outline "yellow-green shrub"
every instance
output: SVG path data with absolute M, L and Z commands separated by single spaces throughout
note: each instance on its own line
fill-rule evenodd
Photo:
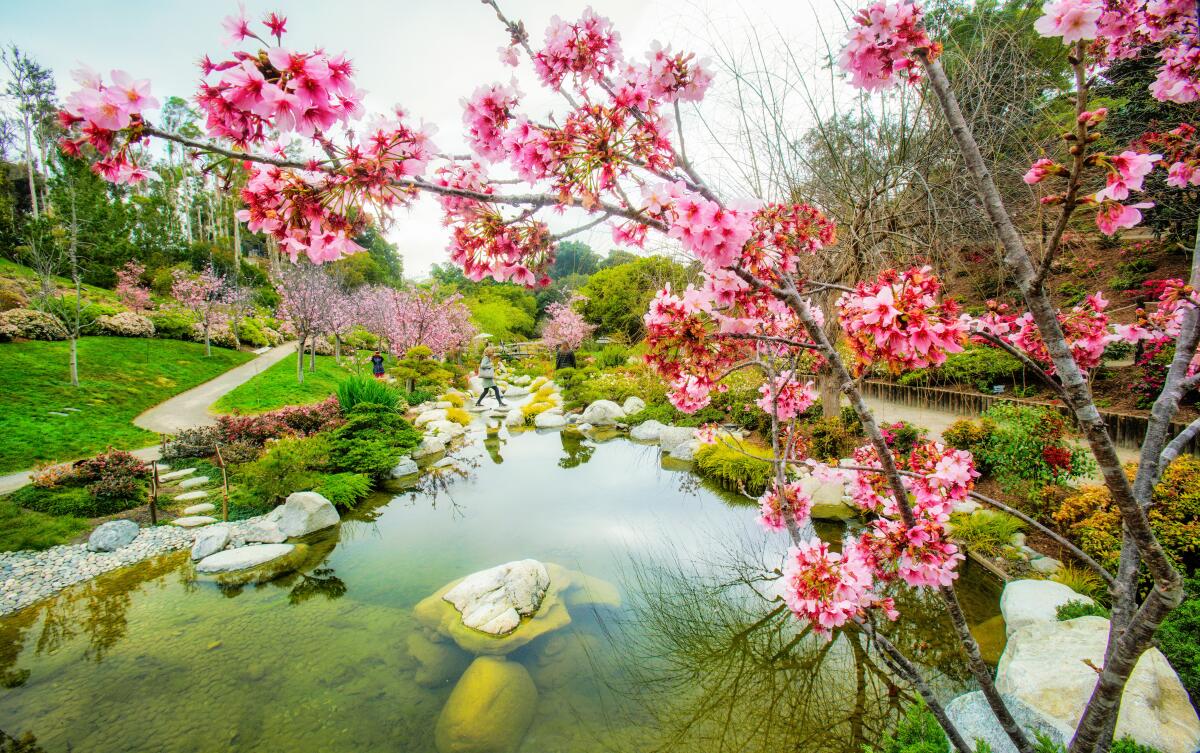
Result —
M 555 407 L 554 404 L 547 402 L 530 402 L 521 406 L 521 410 L 527 421 L 539 414 Z
M 549 402 L 555 391 L 549 387 L 543 386 L 534 393 L 531 402 L 537 403 L 540 402 Z
M 774 472 L 774 465 L 769 460 L 774 456 L 769 448 L 743 442 L 739 444 L 728 438 L 724 438 L 715 443 L 702 446 L 694 455 L 695 467 L 701 475 L 712 480 L 729 489 L 744 489 L 747 493 L 758 495 L 765 490 Z
M 471 422 L 471 415 L 464 409 L 460 407 L 451 407 L 446 410 L 446 420 L 457 423 L 463 426 L 468 426 Z
M 465 400 L 461 394 L 457 393 L 447 393 L 439 397 L 437 401 L 443 401 L 451 403 L 452 406 L 456 408 L 461 408 L 464 406 Z

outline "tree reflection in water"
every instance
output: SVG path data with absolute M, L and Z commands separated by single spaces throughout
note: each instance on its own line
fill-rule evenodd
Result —
M 879 742 L 916 695 L 892 672 L 861 630 L 844 630 L 829 641 L 802 628 L 773 593 L 774 572 L 762 543 L 743 540 L 720 554 L 721 562 L 688 563 L 678 559 L 630 563 L 623 585 L 631 607 L 621 619 L 605 625 L 621 662 L 609 689 L 617 696 L 632 699 L 631 715 L 650 714 L 650 721 L 637 726 L 657 730 L 654 739 L 641 739 L 629 750 L 802 751 L 809 753 L 856 753 Z M 937 599 L 899 589 L 895 595 L 903 620 L 880 629 L 928 671 L 936 687 L 955 693 L 968 682 L 952 628 Z
M 579 434 L 575 432 L 561 431 L 560 435 L 564 456 L 558 460 L 558 467 L 565 469 L 575 468 L 589 462 L 595 450 L 595 446 Z

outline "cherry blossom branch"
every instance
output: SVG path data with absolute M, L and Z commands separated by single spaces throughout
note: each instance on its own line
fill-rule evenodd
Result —
M 1066 402 L 1069 398 L 1061 384 L 1047 373 L 1024 352 L 1000 338 L 990 333 L 980 330 L 972 330 L 971 335 L 984 339 L 1018 359 L 1026 369 L 1030 370 L 1038 378 L 1053 389 Z
M 718 336 L 725 338 L 768 342 L 805 349 L 816 350 L 820 350 L 816 344 L 799 341 L 782 337 L 761 335 L 749 333 L 722 333 Z
M 613 216 L 608 212 L 604 212 L 601 216 L 594 220 L 570 230 L 555 234 L 552 236 L 555 241 L 561 240 L 589 230 L 609 220 Z

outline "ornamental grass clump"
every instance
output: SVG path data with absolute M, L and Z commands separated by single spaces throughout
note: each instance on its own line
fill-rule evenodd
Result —
M 724 488 L 743 491 L 758 496 L 764 492 L 774 473 L 774 467 L 771 461 L 772 453 L 770 449 L 745 442 L 737 442 L 721 437 L 717 442 L 702 446 L 694 455 L 695 466 L 701 475 L 714 481 Z
M 384 406 L 395 409 L 400 401 L 400 392 L 381 380 L 364 376 L 351 376 L 338 384 L 336 393 L 341 410 L 345 412 L 362 403 L 370 403 Z
M 987 556 L 998 556 L 1003 548 L 1011 543 L 1013 537 L 1023 529 L 1024 525 L 1019 519 L 1002 512 L 987 510 L 981 510 L 971 514 L 956 513 L 951 516 L 951 522 L 953 526 L 952 538 L 974 551 Z

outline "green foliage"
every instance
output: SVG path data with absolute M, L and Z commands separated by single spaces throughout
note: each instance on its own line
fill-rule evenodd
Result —
M 219 413 L 231 413 L 254 414 L 273 410 L 290 405 L 306 405 L 321 402 L 337 391 L 339 385 L 347 376 L 347 369 L 338 364 L 333 356 L 317 355 L 317 371 L 309 371 L 310 357 L 305 356 L 304 364 L 305 372 L 303 385 L 297 382 L 295 357 L 286 357 L 224 395 L 214 404 L 213 409 Z
M 67 543 L 88 528 L 88 522 L 84 518 L 71 515 L 50 515 L 21 508 L 10 498 L 0 498 L 0 551 L 12 551 L 28 549 L 43 550 L 58 545 Z
M 549 271 L 549 275 L 554 281 L 573 275 L 591 275 L 598 269 L 601 258 L 587 244 L 577 241 L 564 241 L 558 244 L 555 254 L 555 260 Z
M 1143 745 L 1138 743 L 1129 737 L 1125 737 L 1113 742 L 1109 749 L 1110 753 L 1162 753 L 1159 750 L 1151 746 Z
M 906 385 L 973 385 L 990 392 L 993 384 L 1011 384 L 1019 381 L 1024 368 L 1017 358 L 995 348 L 969 344 L 962 352 L 948 355 L 945 362 L 937 367 L 909 371 L 898 377 L 898 383 Z
M 118 337 L 82 337 L 78 342 L 80 387 L 70 386 L 67 342 L 25 342 L 0 345 L 0 384 L 4 384 L 4 408 L 0 413 L 0 473 L 30 468 L 39 462 L 67 460 L 90 455 L 109 446 L 128 449 L 156 444 L 158 435 L 131 425 L 133 417 L 177 394 L 198 385 L 251 358 L 251 354 L 215 349 L 211 357 L 205 357 L 203 344 Z M 64 417 L 47 415 L 66 407 L 80 409 Z
M 405 399 L 409 406 L 416 406 L 434 399 L 435 393 L 431 391 L 422 389 L 415 389 L 404 394 Z
M 368 496 L 372 488 L 372 479 L 367 474 L 343 472 L 322 475 L 316 485 L 315 491 L 323 495 L 338 507 L 353 507 L 360 500 Z
M 974 455 L 979 466 L 994 476 L 1006 490 L 1013 491 L 1032 486 L 1039 487 L 1086 476 L 1095 466 L 1089 452 L 1070 440 L 1067 421 L 1061 414 L 1054 410 L 1002 402 L 992 406 L 982 415 L 994 422 L 995 427 L 986 440 L 975 446 Z
M 942 434 L 944 442 L 950 447 L 974 453 L 978 447 L 986 443 L 995 429 L 995 423 L 988 419 L 975 421 L 967 419 L 959 419 L 950 425 Z
M 240 468 L 239 477 L 244 489 L 268 508 L 281 501 L 294 492 L 313 490 L 322 478 L 320 470 L 328 466 L 330 461 L 331 444 L 325 435 L 316 435 L 305 438 L 285 437 L 272 443 L 269 450 L 261 458 Z
M 1064 621 L 1084 616 L 1098 616 L 1106 619 L 1110 617 L 1110 611 L 1103 606 L 1094 602 L 1073 599 L 1056 607 L 1056 617 L 1058 621 Z
M 586 319 L 597 326 L 597 335 L 623 334 L 631 341 L 640 340 L 644 333 L 643 317 L 654 295 L 669 282 L 674 289 L 681 289 L 686 285 L 688 277 L 687 269 L 669 258 L 661 256 L 649 256 L 622 264 L 601 269 L 591 276 L 579 292 L 587 298 L 581 305 L 581 312 Z
M 379 379 L 363 376 L 352 376 L 338 383 L 337 390 L 338 401 L 344 413 L 362 403 L 373 403 L 395 410 L 400 400 L 400 394 L 392 387 Z
M 840 418 L 826 418 L 817 419 L 809 425 L 809 453 L 811 457 L 821 460 L 836 461 L 849 455 L 859 444 L 858 433 L 850 430 Z
M 29 510 L 56 516 L 71 516 L 90 518 L 108 516 L 138 506 L 144 502 L 144 489 L 138 488 L 128 496 L 122 496 L 115 494 L 94 495 L 89 489 L 79 485 L 60 486 L 49 488 L 43 488 L 32 485 L 27 485 L 12 493 L 9 498 L 18 505 Z
M 1002 512 L 986 510 L 981 510 L 971 514 L 956 513 L 951 516 L 953 526 L 952 537 L 967 547 L 987 556 L 997 556 L 1005 546 L 1010 544 L 1012 537 L 1023 529 L 1024 525 L 1019 519 Z
M 198 317 L 188 309 L 178 308 L 169 308 L 147 312 L 146 315 L 154 325 L 156 337 L 180 340 L 192 340 L 192 326 L 199 321 Z
M 449 365 L 434 359 L 431 350 L 425 346 L 415 346 L 407 351 L 404 356 L 390 372 L 396 378 L 410 391 L 419 387 L 433 396 L 447 389 L 455 379 L 456 375 Z
M 770 449 L 745 442 L 736 443 L 729 438 L 723 438 L 715 443 L 702 446 L 695 454 L 694 459 L 696 468 L 700 475 L 713 480 L 728 489 L 741 489 L 750 494 L 758 495 L 764 492 L 774 473 L 773 464 L 769 461 L 773 456 Z
M 1070 563 L 1065 563 L 1052 575 L 1051 580 L 1065 585 L 1078 593 L 1089 597 L 1098 602 L 1106 601 L 1108 597 L 1108 591 L 1105 582 L 1092 569 Z
M 1156 639 L 1160 649 L 1178 674 L 1194 705 L 1200 707 L 1200 577 L 1193 577 L 1186 581 L 1186 595 L 1181 605 L 1165 619 L 1156 634 Z
M 608 369 L 624 365 L 628 357 L 628 350 L 622 346 L 617 344 L 608 344 L 596 356 L 596 366 L 601 369 Z
M 509 341 L 533 338 L 535 334 L 535 320 L 537 305 L 535 297 L 522 287 L 505 282 L 480 286 L 464 298 L 463 303 L 470 309 L 473 321 L 480 330 L 492 335 L 498 341 Z
M 330 433 L 330 452 L 333 466 L 339 470 L 365 474 L 377 479 L 385 478 L 400 459 L 421 443 L 421 434 L 416 430 L 392 408 L 378 404 L 362 403 L 357 405 L 346 414 L 346 422 Z
M 650 420 L 655 420 L 665 425 L 695 427 L 704 424 L 725 421 L 725 415 L 718 409 L 712 406 L 704 408 L 691 414 L 684 413 L 668 403 L 656 403 L 648 405 L 641 411 L 626 416 L 622 421 L 630 425 L 635 425 Z
M 950 753 L 949 741 L 938 723 L 936 718 L 922 701 L 917 701 L 908 707 L 899 721 L 896 730 L 883 741 L 878 749 L 867 749 L 873 753 Z

